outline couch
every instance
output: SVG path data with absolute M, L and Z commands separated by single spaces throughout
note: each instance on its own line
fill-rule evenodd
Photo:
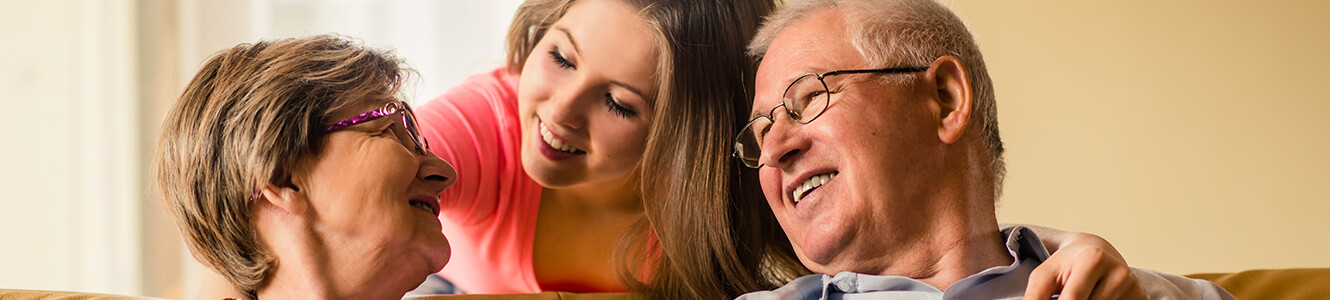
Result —
M 1239 299 L 1277 300 L 1282 299 L 1330 299 L 1330 268 L 1310 268 L 1306 269 L 1252 270 L 1233 273 L 1209 273 L 1186 275 L 1189 277 L 1209 280 L 1217 283 Z M 546 292 L 538 294 L 500 295 L 453 295 L 421 296 L 408 298 L 415 300 L 596 300 L 635 299 L 631 294 L 581 294 L 557 292 Z M 72 292 L 0 289 L 0 300 L 48 299 L 53 300 L 80 300 L 145 299 L 140 297 Z

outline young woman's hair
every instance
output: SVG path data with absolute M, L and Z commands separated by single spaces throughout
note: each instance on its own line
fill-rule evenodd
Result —
M 764 200 L 755 173 L 730 159 L 733 137 L 748 115 L 753 93 L 755 62 L 744 53 L 763 16 L 777 5 L 771 0 L 678 0 L 674 1 L 622 0 L 640 9 L 640 14 L 652 29 L 659 50 L 655 115 L 640 166 L 641 176 L 640 188 L 644 197 L 645 219 L 622 238 L 616 251 L 620 279 L 631 289 L 655 298 L 675 299 L 732 298 L 749 291 L 773 288 L 807 271 L 798 262 L 789 243 Z M 508 36 L 508 69 L 517 73 L 549 26 L 563 16 L 574 0 L 529 0 L 518 9 Z
M 163 195 L 164 204 L 173 215 L 194 257 L 223 276 L 252 300 L 276 263 L 276 257 L 263 246 L 252 219 L 252 208 L 258 188 L 269 185 L 289 186 L 291 172 L 299 160 L 317 155 L 322 143 L 328 116 L 349 104 L 370 99 L 392 99 L 409 73 L 396 57 L 386 52 L 366 48 L 358 43 L 337 35 L 320 35 L 308 37 L 242 44 L 215 54 L 207 60 L 166 115 L 154 158 L 155 180 Z

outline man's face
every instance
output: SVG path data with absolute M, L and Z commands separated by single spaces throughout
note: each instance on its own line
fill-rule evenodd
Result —
M 889 263 L 894 255 L 921 237 L 917 225 L 930 220 L 921 208 L 923 195 L 939 160 L 928 154 L 938 151 L 937 111 L 925 101 L 926 90 L 913 83 L 917 74 L 871 74 L 836 75 L 825 78 L 831 98 L 825 112 L 808 124 L 795 124 L 781 108 L 776 110 L 773 123 L 763 139 L 760 175 L 765 197 L 804 265 L 816 272 L 831 274 L 841 271 L 875 272 Z M 773 42 L 756 74 L 756 93 L 752 115 L 766 114 L 779 104 L 786 89 L 795 78 L 808 73 L 822 73 L 835 70 L 917 66 L 871 66 L 852 45 L 840 10 L 830 10 L 807 17 L 782 31 Z M 883 78 L 896 75 L 894 82 Z

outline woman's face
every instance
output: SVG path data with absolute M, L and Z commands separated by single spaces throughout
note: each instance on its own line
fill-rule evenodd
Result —
M 387 282 L 402 282 L 408 291 L 429 274 L 440 270 L 450 258 L 450 246 L 442 233 L 438 213 L 440 192 L 455 182 L 456 170 L 431 152 L 419 153 L 409 139 L 398 138 L 409 132 L 402 120 L 402 112 L 393 114 L 328 133 L 319 155 L 306 161 L 303 181 L 295 184 L 308 199 L 310 228 L 326 247 L 324 255 L 334 258 L 354 258 L 345 266 L 356 270 L 350 274 L 329 274 L 335 282 L 344 283 L 348 289 L 357 288 L 356 282 L 379 282 L 375 289 L 394 288 Z M 332 116 L 332 120 L 343 120 L 359 114 L 384 107 L 385 101 L 365 101 L 364 105 L 356 105 Z
M 523 136 L 521 153 L 523 165 L 530 176 L 544 187 L 561 187 L 623 179 L 635 169 L 643 154 L 645 140 L 653 115 L 653 101 L 657 88 L 655 74 L 657 63 L 656 39 L 651 38 L 654 34 L 634 8 L 623 2 L 611 0 L 576 1 L 563 17 L 549 27 L 524 64 L 519 85 L 519 109 Z

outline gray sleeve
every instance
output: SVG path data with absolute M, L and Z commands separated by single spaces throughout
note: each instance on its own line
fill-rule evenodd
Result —
M 1132 268 L 1134 274 L 1152 299 L 1156 300 L 1169 299 L 1206 299 L 1235 300 L 1237 299 L 1221 287 L 1214 283 L 1206 280 L 1196 279 L 1144 269 Z

